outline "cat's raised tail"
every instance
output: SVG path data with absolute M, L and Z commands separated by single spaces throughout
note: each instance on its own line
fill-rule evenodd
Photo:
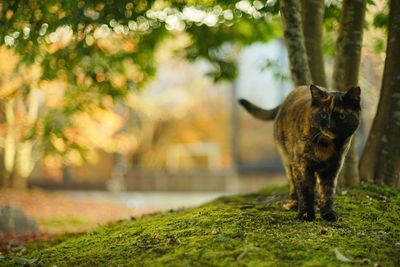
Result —
M 239 99 L 239 103 L 254 117 L 261 120 L 273 120 L 278 112 L 280 107 L 280 105 L 272 109 L 268 110 L 258 107 L 248 101 L 244 99 Z

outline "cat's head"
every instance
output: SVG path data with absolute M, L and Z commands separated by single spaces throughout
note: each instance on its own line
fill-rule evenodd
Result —
M 360 97 L 361 91 L 360 87 L 352 87 L 346 92 L 328 92 L 321 89 L 314 85 L 310 85 L 310 90 L 312 102 L 311 107 L 311 127 L 319 130 L 323 136 L 329 139 L 344 138 L 351 136 L 356 130 L 359 124 L 361 107 L 360 102 Z

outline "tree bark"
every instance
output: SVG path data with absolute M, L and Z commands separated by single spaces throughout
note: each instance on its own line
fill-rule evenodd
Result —
M 359 67 L 360 63 L 363 32 L 363 27 L 366 5 L 366 0 L 343 0 L 342 11 L 338 38 L 336 45 L 336 54 L 333 77 L 333 88 L 342 91 L 347 91 L 350 87 L 358 84 Z M 353 138 L 353 139 L 338 180 L 339 187 L 344 188 L 359 182 L 358 161 L 357 132 Z
M 400 85 L 400 1 L 396 0 L 392 0 L 390 4 L 389 25 L 386 55 L 381 92 L 377 113 L 374 119 L 373 124 L 364 149 L 360 164 L 360 175 L 363 180 L 373 181 L 377 183 L 382 183 L 400 187 Z
M 324 6 L 324 0 L 301 0 L 301 10 L 302 28 L 304 36 L 304 41 L 307 54 L 308 61 L 308 65 L 310 70 L 313 83 L 323 87 L 327 87 L 326 75 L 325 72 L 323 50 L 323 28 Z
M 300 12 L 300 8 L 298 0 L 280 0 L 280 11 L 284 29 L 284 33 L 285 43 L 288 51 L 290 67 L 291 71 L 291 76 L 293 81 L 296 86 L 303 85 L 311 83 L 311 73 L 308 64 L 307 55 L 305 46 L 304 41 L 304 37 L 302 28 L 302 24 Z

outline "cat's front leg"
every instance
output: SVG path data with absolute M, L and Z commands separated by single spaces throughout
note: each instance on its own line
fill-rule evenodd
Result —
M 335 193 L 335 185 L 336 187 L 335 180 L 340 167 L 339 162 L 337 164 L 333 164 L 329 165 L 324 169 L 317 172 L 318 185 L 319 197 L 319 207 L 322 219 L 329 221 L 337 221 L 338 217 L 336 213 L 333 209 L 333 201 Z
M 333 205 L 335 188 L 335 180 L 336 172 L 332 173 L 323 172 L 318 174 L 318 181 L 319 199 L 320 197 L 319 204 L 320 212 L 321 216 L 324 220 L 331 221 L 337 221 L 338 217 L 336 213 L 333 209 Z
M 311 221 L 315 220 L 315 210 L 314 203 L 315 195 L 314 191 L 315 185 L 315 177 L 313 173 L 305 166 L 300 165 L 295 169 L 297 185 L 296 187 L 298 196 L 298 218 L 304 221 Z

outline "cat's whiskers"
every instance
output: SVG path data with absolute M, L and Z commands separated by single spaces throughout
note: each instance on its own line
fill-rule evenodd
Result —
M 316 132 L 313 136 L 312 134 L 311 140 L 312 144 L 314 141 L 317 141 L 317 144 L 319 144 L 321 136 L 321 133 L 320 132 Z

